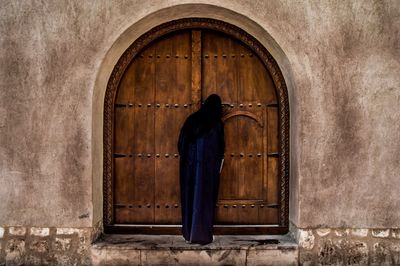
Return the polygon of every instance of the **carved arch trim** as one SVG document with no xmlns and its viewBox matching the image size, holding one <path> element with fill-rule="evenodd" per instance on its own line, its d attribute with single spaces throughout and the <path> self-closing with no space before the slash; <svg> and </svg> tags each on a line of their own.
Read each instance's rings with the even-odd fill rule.
<svg viewBox="0 0 400 266">
<path fill-rule="evenodd" d="M 219 20 L 204 18 L 186 18 L 168 22 L 155 27 L 135 40 L 120 58 L 114 68 L 109 79 L 105 93 L 104 106 L 103 141 L 104 142 L 103 153 L 103 219 L 104 225 L 111 225 L 113 221 L 113 141 L 114 109 L 115 99 L 120 81 L 127 67 L 137 54 L 148 44 L 164 35 L 178 30 L 189 29 L 208 29 L 222 32 L 231 36 L 239 40 L 245 44 L 258 55 L 271 75 L 277 92 L 279 117 L 279 128 L 280 150 L 279 164 L 280 190 L 280 219 L 279 226 L 288 227 L 289 213 L 289 102 L 286 84 L 282 73 L 276 61 L 263 45 L 253 37 L 243 30 L 236 26 Z"/>
</svg>

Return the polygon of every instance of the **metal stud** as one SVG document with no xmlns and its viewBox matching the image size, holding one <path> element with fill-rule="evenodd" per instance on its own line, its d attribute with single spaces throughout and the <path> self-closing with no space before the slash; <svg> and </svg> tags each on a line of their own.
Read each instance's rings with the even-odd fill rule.
<svg viewBox="0 0 400 266">
<path fill-rule="evenodd" d="M 166 58 L 170 58 L 170 55 L 166 55 Z"/>
<path fill-rule="evenodd" d="M 176 159 L 179 155 L 178 154 L 174 154 L 174 156 Z"/>
<path fill-rule="evenodd" d="M 226 55 L 225 54 L 221 55 L 225 58 L 226 58 Z"/>
<path fill-rule="evenodd" d="M 169 205 L 167 204 L 166 203 L 165 208 L 169 208 Z"/>
<path fill-rule="evenodd" d="M 209 58 L 209 57 L 208 53 L 206 56 L 205 54 L 205 58 Z"/>
<path fill-rule="evenodd" d="M 133 206 L 131 205 L 129 205 L 128 208 L 133 208 Z"/>
<path fill-rule="evenodd" d="M 257 153 L 257 157 L 261 157 L 261 153 Z"/>
<path fill-rule="evenodd" d="M 228 205 L 224 205 L 224 208 L 228 208 Z"/>
<path fill-rule="evenodd" d="M 240 157 L 244 157 L 244 153 L 240 153 Z"/>
<path fill-rule="evenodd" d="M 159 158 L 160 156 L 160 154 L 156 154 L 156 157 Z"/>
<path fill-rule="evenodd" d="M 157 102 L 156 107 L 159 108 L 160 106 L 159 102 L 158 104 Z"/>
<path fill-rule="evenodd" d="M 178 208 L 179 205 L 178 204 L 174 204 L 174 207 L 177 208 Z"/>
<path fill-rule="evenodd" d="M 157 58 L 160 58 L 160 55 L 157 55 Z"/>
<path fill-rule="evenodd" d="M 229 107 L 234 108 L 234 105 L 232 104 L 229 105 L 231 106 Z"/>
<path fill-rule="evenodd" d="M 131 154 L 129 154 L 129 157 L 133 157 L 133 155 Z"/>
<path fill-rule="evenodd" d="M 264 204 L 262 204 L 261 203 L 260 208 L 264 208 Z"/>
<path fill-rule="evenodd" d="M 165 154 L 165 157 L 168 158 L 169 156 L 169 154 Z"/>
<path fill-rule="evenodd" d="M 232 58 L 236 58 L 235 57 L 234 53 L 233 55 L 231 55 Z"/>
<path fill-rule="evenodd" d="M 149 208 L 151 207 L 151 204 L 147 204 L 146 207 Z"/>
<path fill-rule="evenodd" d="M 232 205 L 233 208 L 236 208 L 238 206 L 236 205 Z"/>
<path fill-rule="evenodd" d="M 138 155 L 138 157 L 142 157 L 142 154 L 140 153 L 136 155 Z"/>
<path fill-rule="evenodd" d="M 252 203 L 251 208 L 254 208 L 256 206 L 253 204 Z"/>
<path fill-rule="evenodd" d="M 152 58 L 153 58 L 153 55 L 150 55 L 147 57 Z"/>
<path fill-rule="evenodd" d="M 252 103 L 249 103 L 248 106 L 251 107 L 252 107 Z"/>
<path fill-rule="evenodd" d="M 258 103 L 257 106 L 260 107 L 263 105 L 260 103 Z"/>
<path fill-rule="evenodd" d="M 166 105 L 165 103 L 165 107 L 169 107 L 169 106 L 168 102 Z"/>
<path fill-rule="evenodd" d="M 214 55 L 214 58 L 217 58 L 218 56 L 219 55 Z"/>
<path fill-rule="evenodd" d="M 187 108 L 188 106 L 188 104 L 184 104 L 184 107 Z"/>
<path fill-rule="evenodd" d="M 148 105 L 147 103 L 147 107 L 151 107 L 151 106 L 150 102 Z"/>
<path fill-rule="evenodd" d="M 248 158 L 249 156 L 250 158 L 254 156 L 252 154 L 248 154 Z"/>
<path fill-rule="evenodd" d="M 241 54 L 241 57 L 244 57 L 244 54 Z"/>
<path fill-rule="evenodd" d="M 133 104 L 131 103 L 128 104 L 129 107 L 133 107 Z"/>
<path fill-rule="evenodd" d="M 140 205 L 138 205 L 138 208 L 142 208 L 142 206 Z"/>
<path fill-rule="evenodd" d="M 242 208 L 245 208 L 246 206 L 247 205 L 242 205 Z"/>
<path fill-rule="evenodd" d="M 188 57 L 188 55 L 185 55 L 184 58 L 187 59 Z"/>
<path fill-rule="evenodd" d="M 147 157 L 150 158 L 151 156 L 151 154 L 147 154 Z"/>
<path fill-rule="evenodd" d="M 229 156 L 234 157 L 234 153 L 230 153 L 232 154 Z"/>
<path fill-rule="evenodd" d="M 141 105 L 139 102 L 138 107 L 142 107 L 142 103 Z"/>
<path fill-rule="evenodd" d="M 242 108 L 243 106 L 243 104 L 238 105 Z"/>
<path fill-rule="evenodd" d="M 179 107 L 179 104 L 174 104 L 174 107 L 177 108 Z"/>
</svg>

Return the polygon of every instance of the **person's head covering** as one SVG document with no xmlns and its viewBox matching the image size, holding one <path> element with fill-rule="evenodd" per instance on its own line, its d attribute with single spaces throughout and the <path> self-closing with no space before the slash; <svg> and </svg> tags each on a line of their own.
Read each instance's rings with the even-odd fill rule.
<svg viewBox="0 0 400 266">
<path fill-rule="evenodd" d="M 222 104 L 220 96 L 216 94 L 210 94 L 212 95 L 208 96 L 201 108 L 200 110 L 205 118 L 205 120 L 207 120 L 213 124 L 214 124 L 221 120 L 222 116 Z"/>
<path fill-rule="evenodd" d="M 204 103 L 198 111 L 191 115 L 186 124 L 186 132 L 188 133 L 190 141 L 194 141 L 198 138 L 201 137 L 207 133 L 221 121 L 222 115 L 222 102 L 220 97 L 216 94 L 212 94 L 208 96 Z"/>
</svg>

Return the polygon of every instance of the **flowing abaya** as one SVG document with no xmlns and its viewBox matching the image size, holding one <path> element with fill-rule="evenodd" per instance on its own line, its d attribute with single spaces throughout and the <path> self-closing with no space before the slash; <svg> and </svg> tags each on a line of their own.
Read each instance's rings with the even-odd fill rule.
<svg viewBox="0 0 400 266">
<path fill-rule="evenodd" d="M 196 114 L 192 114 L 187 120 L 180 133 L 178 144 L 178 148 L 180 155 L 180 183 L 181 195 L 182 217 L 182 233 L 185 239 L 191 243 L 206 244 L 212 242 L 213 238 L 213 230 L 215 207 L 218 195 L 220 170 L 224 149 L 224 129 L 221 121 L 218 122 L 208 131 L 194 140 L 190 140 L 190 134 L 188 129 L 190 125 L 196 123 Z"/>
</svg>

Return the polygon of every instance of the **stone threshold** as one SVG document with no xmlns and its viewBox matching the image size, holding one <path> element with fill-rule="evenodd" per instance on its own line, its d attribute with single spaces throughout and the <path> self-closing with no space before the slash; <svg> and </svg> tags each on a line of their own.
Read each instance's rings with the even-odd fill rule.
<svg viewBox="0 0 400 266">
<path fill-rule="evenodd" d="M 294 239 L 287 235 L 220 235 L 214 236 L 214 241 L 207 245 L 190 244 L 185 242 L 182 236 L 172 235 L 102 235 L 100 239 L 91 246 L 92 265 L 298 265 L 298 246 Z"/>
</svg>

